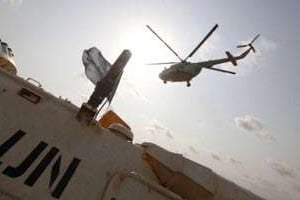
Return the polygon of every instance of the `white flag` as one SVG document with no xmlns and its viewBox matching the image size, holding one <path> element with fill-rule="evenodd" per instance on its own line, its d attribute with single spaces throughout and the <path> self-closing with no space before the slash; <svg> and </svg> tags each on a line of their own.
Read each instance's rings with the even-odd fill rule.
<svg viewBox="0 0 300 200">
<path fill-rule="evenodd" d="M 111 68 L 111 64 L 104 58 L 100 51 L 95 47 L 93 47 L 87 50 L 84 50 L 82 57 L 82 61 L 84 66 L 85 66 L 85 73 L 89 80 L 95 84 L 95 86 L 97 82 L 104 78 L 107 73 L 110 69 Z"/>
</svg>

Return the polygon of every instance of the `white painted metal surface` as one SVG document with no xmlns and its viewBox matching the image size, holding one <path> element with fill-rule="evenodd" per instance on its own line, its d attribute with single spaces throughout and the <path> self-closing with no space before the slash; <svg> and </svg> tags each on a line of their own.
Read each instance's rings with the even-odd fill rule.
<svg viewBox="0 0 300 200">
<path fill-rule="evenodd" d="M 220 177 L 209 169 L 179 155 L 167 151 L 158 146 L 151 144 L 135 145 L 115 135 L 108 130 L 96 125 L 88 126 L 74 119 L 79 109 L 72 104 L 54 96 L 20 78 L 0 69 L 0 199 L 80 199 L 98 200 L 153 199 L 183 199 L 170 188 L 164 187 L 151 167 L 142 157 L 147 153 L 154 157 L 169 170 L 181 173 L 185 177 L 212 194 L 211 199 L 249 200 L 262 199 L 231 182 Z M 192 199 L 200 199 L 196 197 Z"/>
</svg>

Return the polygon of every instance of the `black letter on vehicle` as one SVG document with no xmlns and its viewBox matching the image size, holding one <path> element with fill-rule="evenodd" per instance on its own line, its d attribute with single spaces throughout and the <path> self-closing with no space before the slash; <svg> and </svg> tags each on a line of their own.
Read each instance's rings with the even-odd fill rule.
<svg viewBox="0 0 300 200">
<path fill-rule="evenodd" d="M 45 156 L 39 164 L 34 170 L 28 177 L 25 181 L 24 183 L 29 186 L 33 186 L 37 180 L 47 167 L 59 151 L 59 149 L 52 147 L 51 149 Z"/>
<path fill-rule="evenodd" d="M 42 142 L 39 143 L 35 148 L 23 161 L 19 166 L 15 167 L 9 166 L 5 169 L 4 168 L 3 174 L 4 174 L 12 178 L 15 178 L 20 176 L 24 174 L 25 172 L 37 158 L 43 151 L 48 145 L 48 144 L 42 141 Z"/>
<path fill-rule="evenodd" d="M 6 141 L 0 146 L 0 158 L 13 146 L 23 137 L 26 133 L 20 130 L 17 131 L 17 132 Z M 0 160 L 0 164 L 2 163 Z"/>
<path fill-rule="evenodd" d="M 80 160 L 76 158 L 74 158 L 70 164 L 62 177 L 56 186 L 54 190 L 51 195 L 56 198 L 59 198 L 68 184 L 76 170 L 80 162 Z M 53 166 L 52 171 L 52 176 L 50 182 L 50 186 L 52 185 L 57 176 L 59 172 L 59 167 L 60 165 L 61 155 Z"/>
</svg>

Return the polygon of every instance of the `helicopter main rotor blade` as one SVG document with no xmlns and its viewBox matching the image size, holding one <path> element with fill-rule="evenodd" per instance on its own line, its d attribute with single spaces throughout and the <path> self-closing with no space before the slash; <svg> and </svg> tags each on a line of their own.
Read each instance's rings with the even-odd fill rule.
<svg viewBox="0 0 300 200">
<path fill-rule="evenodd" d="M 255 41 L 257 40 L 260 35 L 259 33 L 258 35 L 256 35 L 252 41 L 249 43 L 251 44 Z"/>
<path fill-rule="evenodd" d="M 146 25 L 147 28 L 160 40 L 167 46 L 167 49 L 168 47 L 170 51 L 171 50 L 176 57 L 181 61 L 183 61 L 181 57 L 166 43 L 149 25 Z"/>
<path fill-rule="evenodd" d="M 241 48 L 248 47 L 248 45 L 238 45 L 237 48 Z"/>
<path fill-rule="evenodd" d="M 193 56 L 196 52 L 204 43 L 211 35 L 218 27 L 218 24 L 216 24 L 210 31 L 202 40 L 195 48 L 184 60 L 185 61 L 189 58 Z"/>
<path fill-rule="evenodd" d="M 229 71 L 216 68 L 208 67 L 204 67 L 204 68 L 212 70 L 226 73 L 235 74 L 237 73 L 235 72 Z"/>
<path fill-rule="evenodd" d="M 148 63 L 145 65 L 157 65 L 170 64 L 174 64 L 179 62 L 162 62 L 160 63 Z"/>
</svg>

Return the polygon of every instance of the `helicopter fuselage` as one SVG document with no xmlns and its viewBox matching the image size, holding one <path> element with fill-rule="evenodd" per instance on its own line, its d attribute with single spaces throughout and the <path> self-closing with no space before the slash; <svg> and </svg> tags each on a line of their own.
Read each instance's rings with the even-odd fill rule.
<svg viewBox="0 0 300 200">
<path fill-rule="evenodd" d="M 200 73 L 202 69 L 199 65 L 199 63 L 194 63 L 187 62 L 183 63 L 177 63 L 173 65 L 172 64 L 169 68 L 165 68 L 159 75 L 159 78 L 165 82 L 165 83 L 169 81 L 172 82 L 188 82 Z"/>
</svg>

